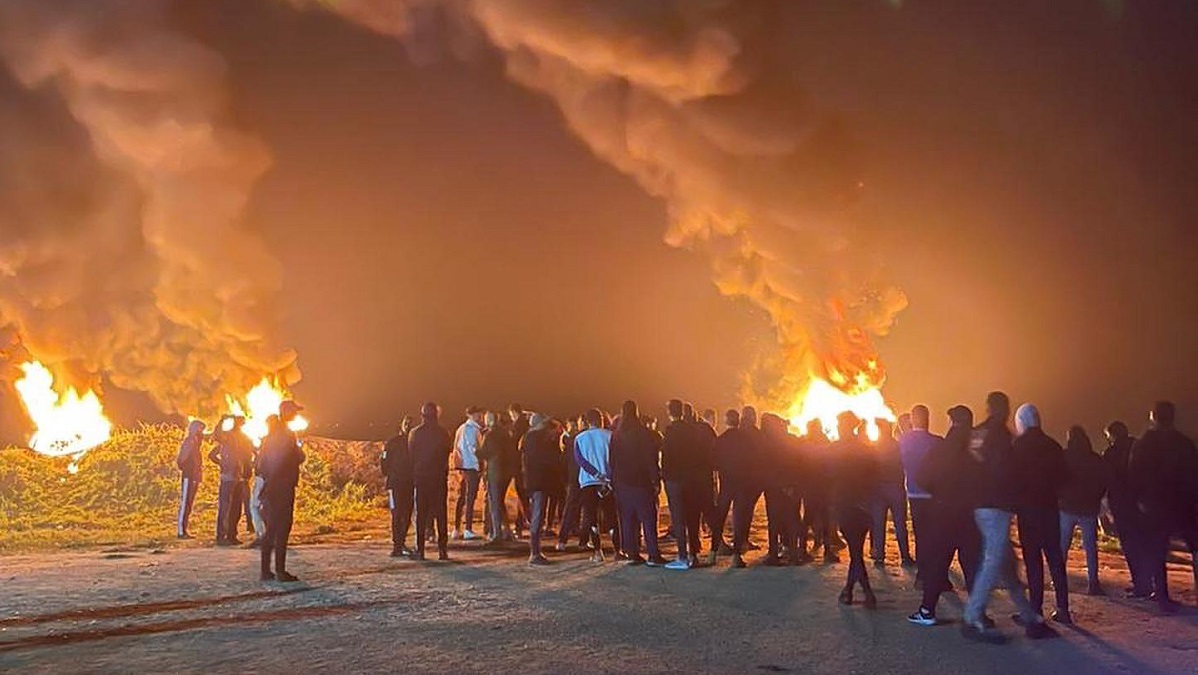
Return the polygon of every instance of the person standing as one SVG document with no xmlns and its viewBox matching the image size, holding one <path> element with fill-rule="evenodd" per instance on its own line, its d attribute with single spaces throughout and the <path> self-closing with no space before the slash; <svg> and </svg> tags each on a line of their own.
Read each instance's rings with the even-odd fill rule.
<svg viewBox="0 0 1198 675">
<path fill-rule="evenodd" d="M 736 492 L 733 504 L 733 528 L 734 538 L 732 567 L 741 569 L 746 566 L 743 557 L 750 545 L 749 541 L 752 523 L 756 508 L 763 494 L 765 481 L 763 474 L 768 468 L 764 464 L 765 443 L 758 425 L 757 410 L 751 406 L 744 406 L 741 411 L 739 431 L 741 435 L 742 445 L 737 461 L 742 465 L 740 471 L 735 480 Z"/>
<path fill-rule="evenodd" d="M 517 456 L 517 461 L 511 464 L 512 478 L 517 496 L 517 516 L 515 520 L 516 538 L 522 538 L 523 529 L 529 525 L 530 519 L 528 514 L 529 502 L 529 497 L 524 485 L 522 466 L 522 462 Z M 514 452 L 518 455 L 521 441 L 530 428 L 530 415 L 525 411 L 520 403 L 511 403 L 508 410 L 509 418 L 509 432 L 512 439 Z"/>
<path fill-rule="evenodd" d="M 428 536 L 435 526 L 439 560 L 448 560 L 447 504 L 449 457 L 453 449 L 451 435 L 439 422 L 440 408 L 433 402 L 423 404 L 421 412 L 422 422 L 409 433 L 408 447 L 412 457 L 417 517 L 416 531 L 416 560 L 425 560 L 425 549 Z"/>
<path fill-rule="evenodd" d="M 253 461 L 253 453 L 250 440 L 243 433 L 245 418 L 240 416 L 226 416 L 218 426 L 215 434 L 216 446 L 209 452 L 209 459 L 219 467 L 220 475 L 216 529 L 216 546 L 238 545 L 242 542 L 236 537 L 246 495 L 248 491 L 246 479 Z"/>
<path fill-rule="evenodd" d="M 397 434 L 386 442 L 381 458 L 381 468 L 385 477 L 391 521 L 392 548 L 390 557 L 410 556 L 411 552 L 406 546 L 407 535 L 410 527 L 414 504 L 414 491 L 412 458 L 408 446 L 408 438 L 412 425 L 412 418 L 406 415 L 402 420 Z"/>
<path fill-rule="evenodd" d="M 690 543 L 698 539 L 699 511 L 696 495 L 692 493 L 698 468 L 696 448 L 695 426 L 684 419 L 684 403 L 678 399 L 671 399 L 666 406 L 670 421 L 664 432 L 661 447 L 661 472 L 664 480 L 673 534 L 677 544 L 677 559 L 667 564 L 666 568 L 672 570 L 687 570 L 693 566 L 693 554 L 698 552 L 689 550 Z"/>
<path fill-rule="evenodd" d="M 911 517 L 915 546 L 915 557 L 917 564 L 916 579 L 917 585 L 921 585 L 926 581 L 925 566 L 921 564 L 921 531 L 927 521 L 926 515 L 931 503 L 931 494 L 915 479 L 931 450 L 939 444 L 943 439 L 929 431 L 930 423 L 930 412 L 926 405 L 915 405 L 910 412 L 911 429 L 899 437 L 899 447 Z M 947 582 L 947 577 L 942 581 Z"/>
<path fill-rule="evenodd" d="M 973 461 L 959 479 L 966 481 L 975 496 L 974 519 L 982 538 L 982 557 L 965 607 L 961 630 L 965 638 L 998 644 L 1006 641 L 1005 637 L 993 628 L 985 614 L 992 590 L 1004 586 L 1020 613 L 1028 638 L 1037 639 L 1051 636 L 1054 632 L 1045 625 L 1043 618 L 1030 604 L 1015 569 L 1015 561 L 1009 538 L 1012 521 L 1019 502 L 1019 489 L 1012 468 L 1012 435 L 1009 428 L 1010 408 L 1009 398 L 1003 392 L 992 392 L 987 397 L 988 418 L 971 432 L 969 452 Z"/>
<path fill-rule="evenodd" d="M 1068 468 L 1062 447 L 1042 430 L 1039 410 L 1031 404 L 1023 404 L 1016 412 L 1016 437 L 1012 443 L 1011 467 L 1018 492 L 1017 528 L 1029 590 L 1031 607 L 1043 618 L 1044 566 L 1045 560 L 1053 582 L 1056 599 L 1056 610 L 1051 617 L 1060 624 L 1072 624 L 1069 608 L 1068 579 L 1060 546 L 1060 512 L 1058 506 L 1059 494 L 1068 477 Z"/>
<path fill-rule="evenodd" d="M 201 448 L 204 440 L 205 424 L 199 420 L 193 420 L 189 424 L 176 458 L 176 464 L 181 473 L 180 501 L 177 516 L 177 539 L 192 539 L 188 530 L 190 518 L 198 488 L 202 478 L 202 459 Z"/>
<path fill-rule="evenodd" d="M 485 429 L 478 457 L 485 464 L 487 473 L 487 513 L 490 520 L 489 529 L 489 543 L 496 543 L 511 535 L 507 527 L 506 493 L 513 477 L 512 463 L 519 461 L 518 450 L 506 427 L 502 424 L 498 414 L 490 411 L 485 414 Z"/>
<path fill-rule="evenodd" d="M 263 440 L 258 462 L 258 475 L 263 476 L 264 482 L 260 496 L 261 506 L 264 511 L 266 530 L 261 548 L 261 579 L 288 582 L 299 581 L 286 568 L 288 538 L 293 524 L 296 489 L 299 481 L 300 467 L 305 459 L 298 438 L 288 426 L 303 408 L 293 401 L 287 400 L 280 403 L 279 414 L 268 419 L 268 434 Z M 273 553 L 275 570 L 272 574 L 270 566 Z"/>
<path fill-rule="evenodd" d="M 860 585 L 864 594 L 864 608 L 875 609 L 878 601 L 871 587 L 864 555 L 864 541 L 871 528 L 871 507 L 878 491 L 879 461 L 876 453 L 855 435 L 861 422 L 854 414 L 846 412 L 838 416 L 838 438 L 830 445 L 829 454 L 832 458 L 832 492 L 837 521 L 848 548 L 850 561 L 845 585 L 839 596 L 839 603 L 846 605 L 852 605 L 855 585 Z"/>
<path fill-rule="evenodd" d="M 523 472 L 524 484 L 530 499 L 530 550 L 529 565 L 544 565 L 550 563 L 541 550 L 541 539 L 546 517 L 547 501 L 557 479 L 558 465 L 560 461 L 560 438 L 556 432 L 556 427 L 548 416 L 537 413 L 532 416 L 530 429 L 525 434 L 520 444 L 523 461 Z"/>
<path fill-rule="evenodd" d="M 797 439 L 788 433 L 786 420 L 777 415 L 766 412 L 761 419 L 762 440 L 764 444 L 761 473 L 764 487 L 769 534 L 769 543 L 764 564 L 769 566 L 800 565 L 799 544 L 799 513 L 798 484 L 801 477 L 801 454 L 796 446 Z"/>
<path fill-rule="evenodd" d="M 910 553 L 907 523 L 908 511 L 904 472 L 900 447 L 894 435 L 894 428 L 888 419 L 877 419 L 876 423 L 879 430 L 878 440 L 873 443 L 873 449 L 877 457 L 879 473 L 876 494 L 872 511 L 871 544 L 871 558 L 876 566 L 885 565 L 886 522 L 888 513 L 892 516 L 902 567 L 913 567 L 915 562 Z"/>
<path fill-rule="evenodd" d="M 913 476 L 920 489 L 929 495 L 921 504 L 921 522 L 923 547 L 918 553 L 919 570 L 923 575 L 921 607 L 907 619 L 921 626 L 934 626 L 938 624 L 936 613 L 939 597 L 944 592 L 953 590 L 947 574 L 956 555 L 968 591 L 973 588 L 981 553 L 981 537 L 974 518 L 975 493 L 972 484 L 962 478 L 970 475 L 974 467 L 970 446 L 973 429 L 973 412 L 966 406 L 955 406 L 948 411 L 950 426 L 948 434 L 932 448 L 920 462 Z"/>
<path fill-rule="evenodd" d="M 574 447 L 575 459 L 579 469 L 577 479 L 580 485 L 581 511 L 580 544 L 589 544 L 592 549 L 591 562 L 602 562 L 604 558 L 600 534 L 605 528 L 614 534 L 618 531 L 615 525 L 614 498 L 611 493 L 609 454 L 612 432 L 605 428 L 601 411 L 591 408 L 585 414 L 584 429 L 575 440 Z M 614 535 L 612 544 L 618 549 L 620 544 Z"/>
<path fill-rule="evenodd" d="M 454 468 L 459 475 L 458 494 L 456 502 L 454 527 L 451 537 L 455 539 L 473 540 L 479 537 L 473 530 L 476 501 L 480 483 L 480 466 L 477 454 L 481 443 L 483 408 L 471 407 L 466 411 L 467 419 L 456 431 L 454 443 Z M 465 531 L 462 530 L 463 510 L 465 511 Z"/>
<path fill-rule="evenodd" d="M 1075 528 L 1080 528 L 1087 564 L 1088 580 L 1087 595 L 1104 595 L 1098 572 L 1098 550 L 1097 546 L 1098 520 L 1102 500 L 1107 492 L 1107 468 L 1100 455 L 1094 452 L 1093 446 L 1083 427 L 1074 426 L 1069 429 L 1064 453 L 1067 467 L 1067 478 L 1059 493 L 1060 527 L 1060 541 L 1063 557 L 1067 559 Z"/>
<path fill-rule="evenodd" d="M 820 419 L 813 419 L 808 422 L 805 435 L 800 446 L 807 475 L 803 499 L 803 521 L 801 526 L 805 531 L 810 529 L 812 538 L 812 556 L 818 547 L 823 547 L 823 559 L 825 563 L 839 563 L 838 550 L 840 542 L 836 529 L 830 492 L 831 474 L 830 440 L 824 431 Z"/>
<path fill-rule="evenodd" d="M 712 552 L 716 551 L 721 543 L 713 539 L 716 530 L 715 523 L 718 517 L 714 446 L 717 435 L 715 430 L 716 420 L 716 412 L 712 409 L 704 410 L 701 418 L 687 417 L 684 407 L 684 416 L 694 425 L 697 455 L 693 491 L 698 502 L 696 506 L 700 514 L 700 522 L 706 524 L 709 534 L 713 538 L 710 542 Z M 701 544 L 699 540 L 700 532 L 696 530 L 691 548 L 691 556 L 697 558 Z"/>
<path fill-rule="evenodd" d="M 631 564 L 647 564 L 651 566 L 664 566 L 667 561 L 660 555 L 657 532 L 657 493 L 661 476 L 659 463 L 660 447 L 657 434 L 644 425 L 635 401 L 629 400 L 623 404 L 620 418 L 612 438 L 609 452 L 613 484 L 620 513 L 620 527 L 621 545 Z M 642 531 L 648 559 L 640 557 Z"/>
<path fill-rule="evenodd" d="M 570 536 L 582 536 L 578 530 L 581 510 L 581 490 L 579 482 L 579 469 L 574 452 L 576 439 L 587 425 L 582 415 L 567 421 L 565 432 L 561 439 L 561 455 L 565 467 L 564 488 L 565 497 L 561 524 L 558 534 L 557 551 L 565 551 Z"/>
<path fill-rule="evenodd" d="M 1151 593 L 1151 580 L 1142 567 L 1144 560 L 1142 541 L 1143 537 L 1141 519 L 1129 471 L 1131 452 L 1136 440 L 1130 433 L 1126 424 L 1121 421 L 1112 421 L 1105 430 L 1108 446 L 1102 458 L 1107 470 L 1108 492 L 1108 504 L 1115 526 L 1121 551 L 1130 573 L 1132 585 L 1125 591 L 1128 598 L 1148 598 Z"/>
<path fill-rule="evenodd" d="M 713 461 L 718 477 L 718 490 L 713 521 L 708 524 L 712 527 L 712 545 L 708 560 L 708 565 L 714 565 L 721 550 L 729 551 L 735 555 L 735 551 L 723 536 L 736 492 L 736 480 L 740 472 L 743 437 L 739 429 L 740 412 L 730 408 L 725 415 L 725 431 L 719 435 L 713 443 L 712 454 Z"/>
<path fill-rule="evenodd" d="M 1175 404 L 1161 400 L 1154 405 L 1150 418 L 1150 429 L 1133 445 L 1129 472 L 1143 526 L 1143 569 L 1153 586 L 1153 596 L 1163 614 L 1176 613 L 1178 606 L 1169 595 L 1166 561 L 1172 535 L 1192 532 L 1198 495 L 1198 453 L 1192 440 L 1175 428 Z M 1198 565 L 1194 565 L 1196 586 L 1198 584 Z"/>
</svg>

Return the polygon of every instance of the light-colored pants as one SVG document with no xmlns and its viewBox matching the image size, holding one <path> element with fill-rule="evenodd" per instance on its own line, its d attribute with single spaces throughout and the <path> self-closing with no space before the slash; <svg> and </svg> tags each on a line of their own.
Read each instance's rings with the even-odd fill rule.
<svg viewBox="0 0 1198 675">
<path fill-rule="evenodd" d="M 1097 542 L 1098 516 L 1080 515 L 1071 514 L 1061 511 L 1059 517 L 1061 537 L 1060 541 L 1063 554 L 1067 559 L 1075 527 L 1080 527 L 1082 536 L 1082 543 L 1086 558 L 1089 582 L 1096 585 L 1099 581 L 1098 572 L 1098 557 Z"/>
<path fill-rule="evenodd" d="M 261 539 L 265 532 L 265 525 L 259 504 L 260 495 L 264 485 L 264 478 L 260 477 L 255 477 L 253 481 L 250 502 L 250 514 L 253 525 L 256 538 Z"/>
<path fill-rule="evenodd" d="M 963 621 L 979 628 L 983 625 L 981 620 L 989 601 L 991 591 L 1000 587 L 1006 589 L 1024 621 L 1029 624 L 1041 620 L 1028 600 L 1025 588 L 1016 571 L 1014 555 L 1010 542 L 1010 530 L 1014 515 L 1011 511 L 993 508 L 974 509 L 974 518 L 982 538 L 982 559 L 964 611 Z"/>
</svg>

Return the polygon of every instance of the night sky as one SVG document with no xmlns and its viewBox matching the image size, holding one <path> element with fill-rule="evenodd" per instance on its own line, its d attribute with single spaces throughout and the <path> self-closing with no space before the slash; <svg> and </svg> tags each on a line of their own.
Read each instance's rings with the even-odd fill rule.
<svg viewBox="0 0 1198 675">
<path fill-rule="evenodd" d="M 401 44 L 318 12 L 299 12 L 276 2 L 179 2 L 178 25 L 224 55 L 236 126 L 261 138 L 271 149 L 274 164 L 253 192 L 245 226 L 261 232 L 284 267 L 281 340 L 297 349 L 305 379 L 294 389 L 325 434 L 375 438 L 428 398 L 455 414 L 469 404 L 496 406 L 511 402 L 563 414 L 634 397 L 655 413 L 674 395 L 716 408 L 736 403 L 741 375 L 774 338 L 765 313 L 716 292 L 704 257 L 665 245 L 666 206 L 598 159 L 564 127 L 553 104 L 505 79 L 498 56 L 483 48 L 464 60 L 449 55 L 414 63 Z M 1179 404 L 1180 427 L 1198 431 L 1198 122 L 1198 4 L 1185 0 L 1131 3 L 1066 0 L 860 2 L 779 3 L 774 38 L 813 100 L 840 115 L 860 152 L 864 179 L 852 237 L 872 247 L 911 302 L 879 349 L 890 373 L 885 392 L 898 408 L 927 402 L 941 428 L 944 410 L 959 402 L 980 410 L 986 391 L 999 388 L 1040 406 L 1050 432 L 1081 422 L 1098 436 L 1103 423 L 1121 417 L 1140 430 L 1153 399 L 1170 397 Z M 124 425 L 157 415 L 143 400 L 108 388 L 109 408 Z M 20 440 L 11 389 L 0 406 L 5 439 Z M 0 74 L 0 104 L 14 111 L 25 92 Z"/>
</svg>

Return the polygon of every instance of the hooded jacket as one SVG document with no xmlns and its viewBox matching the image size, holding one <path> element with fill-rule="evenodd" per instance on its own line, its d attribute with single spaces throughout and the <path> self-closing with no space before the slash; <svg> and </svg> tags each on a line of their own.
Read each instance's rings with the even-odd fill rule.
<svg viewBox="0 0 1198 675">
<path fill-rule="evenodd" d="M 269 433 L 263 440 L 258 459 L 257 474 L 263 478 L 264 482 L 261 494 L 267 496 L 279 495 L 294 491 L 299 481 L 301 464 L 305 461 L 305 456 L 300 447 L 299 442 L 294 432 L 281 425 Z"/>
<path fill-rule="evenodd" d="M 446 486 L 449 468 L 449 457 L 452 450 L 452 440 L 448 431 L 440 425 L 435 418 L 424 418 L 421 424 L 412 430 L 409 435 L 408 444 L 413 466 L 413 477 L 416 483 L 435 484 L 439 482 L 442 486 Z"/>
<path fill-rule="evenodd" d="M 1059 493 L 1069 475 L 1063 448 L 1039 427 L 1029 427 L 1013 441 L 1011 451 L 1011 471 L 1018 497 L 1016 503 L 1017 508 L 1030 508 L 1058 510 Z"/>
<path fill-rule="evenodd" d="M 916 470 L 915 478 L 919 485 L 939 504 L 953 510 L 971 510 L 976 507 L 979 498 L 969 480 L 963 479 L 977 470 L 977 464 L 970 451 L 972 428 L 967 425 L 953 425 L 945 437 L 934 445 Z"/>
</svg>

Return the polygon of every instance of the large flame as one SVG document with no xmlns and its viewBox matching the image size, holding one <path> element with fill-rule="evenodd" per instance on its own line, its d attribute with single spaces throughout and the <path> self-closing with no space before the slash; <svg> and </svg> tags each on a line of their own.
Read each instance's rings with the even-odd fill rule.
<svg viewBox="0 0 1198 675">
<path fill-rule="evenodd" d="M 242 428 L 243 432 L 257 447 L 268 432 L 267 419 L 272 415 L 278 415 L 280 404 L 290 397 L 284 388 L 278 386 L 266 376 L 241 399 L 229 395 L 225 396 L 229 414 L 244 417 L 246 421 Z M 287 425 L 296 433 L 308 429 L 309 421 L 302 416 L 298 416 Z"/>
<path fill-rule="evenodd" d="M 85 453 L 109 440 L 111 436 L 112 425 L 105 415 L 99 397 L 91 389 L 81 395 L 75 388 L 69 386 L 63 394 L 55 390 L 53 373 L 40 362 L 32 361 L 20 365 L 25 375 L 14 384 L 23 405 L 36 429 L 29 441 L 30 448 L 39 453 L 50 456 L 69 456 L 73 458 L 68 468 L 72 474 L 78 471 L 77 463 Z"/>
<path fill-rule="evenodd" d="M 817 377 L 812 379 L 804 394 L 795 401 L 789 413 L 790 423 L 804 433 L 810 420 L 818 420 L 828 438 L 838 438 L 837 417 L 844 412 L 851 412 L 866 422 L 866 433 L 871 440 L 877 440 L 880 434 L 876 419 L 896 420 L 895 415 L 885 401 L 880 387 L 874 384 L 863 374 L 846 390 L 837 387 L 825 380 Z"/>
</svg>

